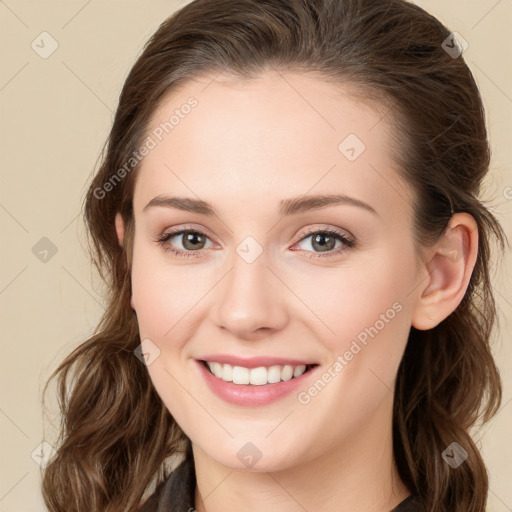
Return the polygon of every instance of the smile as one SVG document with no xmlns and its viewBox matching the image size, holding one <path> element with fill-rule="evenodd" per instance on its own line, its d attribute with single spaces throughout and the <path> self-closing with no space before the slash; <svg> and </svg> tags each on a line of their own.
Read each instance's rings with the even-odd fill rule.
<svg viewBox="0 0 512 512">
<path fill-rule="evenodd" d="M 315 365 L 274 365 L 266 367 L 264 366 L 250 368 L 212 361 L 202 361 L 213 375 L 226 382 L 231 382 L 238 385 L 255 385 L 257 386 L 269 384 L 273 384 L 299 377 Z"/>
</svg>

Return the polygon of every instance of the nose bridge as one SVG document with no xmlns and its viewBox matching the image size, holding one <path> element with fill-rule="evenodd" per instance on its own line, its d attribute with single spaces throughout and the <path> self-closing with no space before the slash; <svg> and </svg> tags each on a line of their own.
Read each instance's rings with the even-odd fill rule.
<svg viewBox="0 0 512 512">
<path fill-rule="evenodd" d="M 215 320 L 218 325 L 231 331 L 238 337 L 243 337 L 263 328 L 267 330 L 281 328 L 286 320 L 285 301 L 281 294 L 286 292 L 268 267 L 272 264 L 269 257 L 270 251 L 266 250 L 252 237 L 248 236 L 236 247 L 230 259 L 230 270 L 223 281 L 217 297 L 216 316 Z"/>
</svg>

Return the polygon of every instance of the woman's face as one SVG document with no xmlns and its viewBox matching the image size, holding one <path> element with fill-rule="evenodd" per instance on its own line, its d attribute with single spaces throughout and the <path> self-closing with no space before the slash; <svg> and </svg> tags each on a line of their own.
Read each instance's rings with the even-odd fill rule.
<svg viewBox="0 0 512 512">
<path fill-rule="evenodd" d="M 167 408 L 196 447 L 226 467 L 264 471 L 282 469 L 325 455 L 361 446 L 362 438 L 390 432 L 394 382 L 426 274 L 414 249 L 412 234 L 412 195 L 399 178 L 389 155 L 392 145 L 384 115 L 348 95 L 347 90 L 304 75 L 264 73 L 256 80 L 240 82 L 225 76 L 191 81 L 172 93 L 153 115 L 134 195 L 135 230 L 132 275 L 132 304 L 137 316 L 150 377 Z M 210 374 L 203 361 L 216 362 L 217 376 Z M 165 236 L 179 230 L 189 230 L 186 234 Z"/>
</svg>

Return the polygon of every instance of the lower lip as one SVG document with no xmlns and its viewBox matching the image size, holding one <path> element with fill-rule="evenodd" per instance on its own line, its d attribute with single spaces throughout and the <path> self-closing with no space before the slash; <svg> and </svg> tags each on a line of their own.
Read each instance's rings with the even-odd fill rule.
<svg viewBox="0 0 512 512">
<path fill-rule="evenodd" d="M 235 405 L 253 407 L 266 405 L 294 392 L 303 385 L 305 381 L 319 367 L 316 366 L 299 376 L 286 381 L 280 381 L 279 383 L 260 385 L 238 385 L 231 382 L 227 382 L 217 377 L 210 372 L 202 361 L 196 360 L 201 374 L 212 392 L 220 398 L 227 402 Z"/>
</svg>

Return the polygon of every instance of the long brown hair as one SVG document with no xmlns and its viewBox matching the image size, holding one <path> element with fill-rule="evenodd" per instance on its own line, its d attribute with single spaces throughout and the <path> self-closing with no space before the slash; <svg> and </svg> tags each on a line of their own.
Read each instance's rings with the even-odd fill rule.
<svg viewBox="0 0 512 512">
<path fill-rule="evenodd" d="M 488 478 L 483 460 L 468 431 L 479 420 L 488 421 L 501 406 L 501 380 L 489 347 L 493 327 L 498 318 L 491 283 L 490 266 L 492 236 L 504 247 L 505 235 L 498 221 L 478 198 L 483 178 L 488 170 L 490 158 L 482 100 L 472 75 L 463 58 L 448 54 L 442 44 L 451 34 L 439 21 L 419 7 L 403 0 L 194 0 L 165 20 L 148 42 L 125 80 L 111 132 L 105 145 L 100 166 L 91 183 L 84 202 L 84 216 L 90 238 L 92 259 L 106 285 L 106 309 L 92 337 L 79 346 L 60 365 L 47 382 L 58 376 L 58 395 L 62 420 L 57 454 L 45 471 L 41 489 L 50 512 L 136 511 L 151 488 L 168 476 L 166 461 L 189 441 L 154 390 L 146 368 L 133 354 L 140 341 L 135 313 L 131 308 L 131 254 L 134 226 L 132 199 L 138 164 L 126 168 L 147 135 L 149 119 L 166 93 L 195 76 L 224 71 L 236 77 L 253 78 L 267 68 L 315 73 L 335 83 L 345 83 L 363 97 L 386 106 L 395 141 L 394 155 L 404 179 L 415 190 L 414 221 L 416 243 L 426 246 L 438 240 L 453 212 L 467 212 L 475 218 L 479 229 L 478 256 L 465 297 L 455 311 L 433 329 L 424 331 L 413 328 L 397 375 L 393 416 L 394 453 L 400 477 L 427 512 L 484 512 L 488 490 Z M 469 454 L 467 460 L 455 470 L 442 460 L 442 452 L 455 441 Z M 126 230 L 123 248 L 118 243 L 114 220 L 116 212 L 122 212 Z"/>
</svg>

